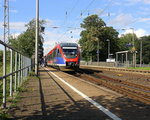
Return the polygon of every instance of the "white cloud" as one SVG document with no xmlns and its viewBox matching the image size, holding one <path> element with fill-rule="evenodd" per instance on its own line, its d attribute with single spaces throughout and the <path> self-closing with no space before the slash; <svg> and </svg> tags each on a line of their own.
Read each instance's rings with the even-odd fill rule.
<svg viewBox="0 0 150 120">
<path fill-rule="evenodd" d="M 74 29 L 70 29 L 67 33 L 71 36 L 75 36 L 73 37 L 80 36 L 80 34 L 83 29 L 84 28 L 72 28 Z"/>
<path fill-rule="evenodd" d="M 10 36 L 14 38 L 16 38 L 22 33 L 10 33 Z M 4 35 L 0 35 L 0 40 L 3 41 L 4 41 Z M 6 38 L 6 42 L 7 44 L 7 40 Z"/>
<path fill-rule="evenodd" d="M 147 32 L 143 29 L 138 29 L 133 31 L 133 29 L 129 29 L 125 30 L 124 34 L 133 33 L 134 31 L 134 35 L 135 33 L 138 38 L 143 36 L 147 35 Z"/>
<path fill-rule="evenodd" d="M 121 26 L 122 27 L 132 23 L 134 20 L 133 16 L 130 14 L 122 14 L 124 13 L 121 14 L 117 16 L 115 17 L 117 18 L 115 18 L 111 20 L 110 20 L 109 24 L 111 25 L 115 25 L 120 27 Z"/>
<path fill-rule="evenodd" d="M 150 4 L 150 0 L 140 0 L 140 2 L 142 2 L 146 4 Z"/>
<path fill-rule="evenodd" d="M 145 22 L 150 23 L 150 18 L 143 18 L 139 19 L 139 22 Z"/>
<path fill-rule="evenodd" d="M 143 29 L 139 29 L 135 31 L 135 35 L 136 34 L 138 38 L 143 36 L 147 35 L 147 32 Z"/>
<path fill-rule="evenodd" d="M 141 5 L 140 10 L 144 11 L 149 12 L 150 8 L 147 8 L 142 6 Z"/>
<path fill-rule="evenodd" d="M 54 21 L 47 19 L 45 19 L 46 23 L 46 26 L 49 27 L 53 27 L 54 25 Z"/>
<path fill-rule="evenodd" d="M 96 13 L 98 16 L 103 16 L 104 14 L 103 12 L 105 11 L 101 9 L 96 9 L 93 11 L 96 12 Z M 108 14 L 107 15 L 108 16 Z M 105 16 L 106 16 L 106 15 Z"/>
<path fill-rule="evenodd" d="M 4 37 L 3 35 L 0 35 L 0 40 L 3 41 Z"/>
<path fill-rule="evenodd" d="M 148 7 L 144 7 L 142 6 L 138 9 L 140 10 L 137 14 L 141 15 L 148 16 L 150 15 L 149 10 L 150 12 L 150 8 Z"/>
<path fill-rule="evenodd" d="M 17 38 L 21 33 L 13 33 L 10 35 L 14 38 Z"/>
<path fill-rule="evenodd" d="M 10 27 L 10 31 L 13 30 L 18 30 L 22 31 L 25 30 L 25 24 L 27 23 L 23 22 L 11 22 L 9 23 Z M 3 28 L 3 24 L 5 23 L 1 22 L 0 23 L 0 28 Z"/>
<path fill-rule="evenodd" d="M 9 0 L 12 2 L 16 2 L 18 0 Z"/>
<path fill-rule="evenodd" d="M 150 0 L 126 0 L 131 4 L 142 3 L 146 4 L 150 4 Z"/>
<path fill-rule="evenodd" d="M 113 1 L 112 5 L 113 3 L 113 6 L 118 6 L 122 5 L 122 1 L 118 0 L 120 1 Z"/>
<path fill-rule="evenodd" d="M 11 13 L 18 13 L 18 11 L 16 10 L 10 10 Z"/>
<path fill-rule="evenodd" d="M 25 24 L 28 24 L 24 22 L 10 22 L 10 29 L 19 30 L 25 30 L 26 29 Z"/>
<path fill-rule="evenodd" d="M 74 43 L 72 42 L 77 42 L 78 39 L 75 37 L 71 38 L 71 35 L 68 35 L 67 31 L 65 35 L 65 32 L 64 34 L 60 34 L 56 32 L 46 31 L 45 30 L 44 41 L 44 54 L 46 54 L 51 50 L 52 50 L 57 43 L 65 42 L 69 42 Z M 75 36 L 76 33 L 72 33 L 72 36 Z"/>
<path fill-rule="evenodd" d="M 94 11 L 98 16 L 103 17 L 107 17 L 116 15 L 116 13 L 108 12 L 104 12 L 104 10 L 100 9 L 94 9 Z"/>
</svg>

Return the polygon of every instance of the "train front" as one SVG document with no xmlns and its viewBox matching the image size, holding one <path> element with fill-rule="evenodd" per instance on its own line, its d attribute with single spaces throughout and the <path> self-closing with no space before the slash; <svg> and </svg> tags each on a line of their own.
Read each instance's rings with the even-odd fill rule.
<svg viewBox="0 0 150 120">
<path fill-rule="evenodd" d="M 80 51 L 78 45 L 75 43 L 63 43 L 65 44 L 61 44 L 61 48 L 62 50 L 63 56 L 66 66 L 64 66 L 68 69 L 78 69 L 80 64 Z"/>
</svg>

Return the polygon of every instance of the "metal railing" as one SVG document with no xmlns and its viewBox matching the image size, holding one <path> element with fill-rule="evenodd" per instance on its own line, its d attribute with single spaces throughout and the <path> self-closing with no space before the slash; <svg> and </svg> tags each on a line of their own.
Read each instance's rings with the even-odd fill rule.
<svg viewBox="0 0 150 120">
<path fill-rule="evenodd" d="M 106 67 L 104 66 L 111 67 L 115 67 L 115 63 L 113 62 L 89 62 L 91 61 L 88 62 L 82 61 L 81 60 L 80 65 L 88 65 L 99 66 L 103 66 Z"/>
<path fill-rule="evenodd" d="M 81 60 L 80 65 L 89 65 L 98 66 L 111 67 L 134 67 L 133 65 L 130 61 L 130 64 L 128 60 L 128 62 L 124 62 L 124 63 L 117 61 L 119 62 L 92 62 L 88 61 L 90 62 L 82 61 Z M 143 65 L 139 64 L 136 64 L 135 68 L 136 67 L 150 67 L 150 64 L 141 64 Z"/>
<path fill-rule="evenodd" d="M 0 39 L 0 45 L 2 45 L 3 49 L 4 50 L 1 50 L 3 58 L 3 61 L 0 61 L 1 66 L 0 83 L 0 88 L 2 95 L 0 98 L 2 102 L 2 107 L 5 108 L 6 108 L 6 104 L 8 96 L 14 97 L 13 96 L 15 92 L 17 92 L 18 89 L 22 84 L 25 79 L 28 75 L 31 70 L 31 59 L 25 56 L 21 53 L 13 48 L 2 41 Z M 3 71 L 3 75 L 2 73 Z M 8 70 L 9 69 L 11 70 Z"/>
</svg>

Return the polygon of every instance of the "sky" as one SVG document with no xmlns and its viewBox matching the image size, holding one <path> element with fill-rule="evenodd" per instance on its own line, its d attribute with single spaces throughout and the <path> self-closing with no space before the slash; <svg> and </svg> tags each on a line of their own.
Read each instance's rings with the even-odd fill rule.
<svg viewBox="0 0 150 120">
<path fill-rule="evenodd" d="M 45 34 L 43 35 L 44 39 L 44 54 L 48 53 L 57 43 L 64 42 L 75 42 L 77 43 L 80 38 L 80 32 L 83 30 L 80 27 L 80 25 L 84 19 L 89 15 L 96 14 L 103 19 L 107 26 L 111 26 L 118 31 L 120 35 L 130 33 L 134 33 L 139 37 L 147 35 L 150 35 L 150 29 L 149 31 L 150 21 L 150 0 L 39 0 L 39 13 L 40 19 L 48 21 L 44 26 L 45 28 Z M 10 30 L 10 35 L 17 36 L 21 33 L 23 33 L 26 29 L 25 25 L 30 21 L 35 18 L 36 14 L 36 0 L 9 0 L 9 6 L 10 14 L 9 12 Z M 3 34 L 4 34 L 3 30 L 4 12 L 4 0 L 0 0 L 0 38 L 3 42 Z"/>
</svg>

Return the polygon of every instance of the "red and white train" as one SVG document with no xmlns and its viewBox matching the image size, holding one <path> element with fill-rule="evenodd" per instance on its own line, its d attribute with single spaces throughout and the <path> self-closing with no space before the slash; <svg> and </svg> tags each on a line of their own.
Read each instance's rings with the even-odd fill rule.
<svg viewBox="0 0 150 120">
<path fill-rule="evenodd" d="M 46 56 L 46 59 L 47 65 L 58 67 L 61 70 L 65 70 L 78 69 L 80 65 L 80 51 L 78 45 L 75 43 L 59 43 L 61 44 L 57 44 Z"/>
</svg>

